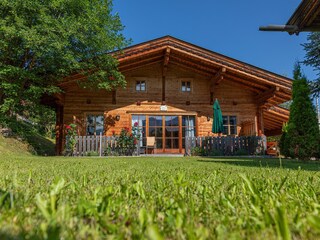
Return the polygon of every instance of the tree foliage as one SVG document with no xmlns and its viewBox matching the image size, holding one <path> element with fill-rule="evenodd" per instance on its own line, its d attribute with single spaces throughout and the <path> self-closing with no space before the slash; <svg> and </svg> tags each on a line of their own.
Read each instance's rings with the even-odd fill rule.
<svg viewBox="0 0 320 240">
<path fill-rule="evenodd" d="M 122 34 L 123 27 L 117 14 L 112 14 L 112 0 L 0 0 L 0 7 L 0 101 L 0 111 L 3 113 L 23 111 L 26 107 L 34 104 L 44 93 L 51 94 L 59 91 L 57 84 L 65 76 L 78 72 L 88 77 L 84 85 L 86 87 L 111 90 L 119 86 L 125 86 L 124 76 L 118 72 L 116 59 L 107 53 L 123 48 L 128 43 Z"/>
<path fill-rule="evenodd" d="M 320 94 L 320 33 L 318 32 L 314 32 L 309 34 L 307 38 L 308 42 L 304 44 L 303 45 L 306 52 L 305 60 L 302 62 L 305 64 L 314 68 L 314 69 L 317 73 L 318 77 L 315 81 L 311 82 L 310 81 L 311 89 L 312 93 L 313 93 L 319 96 Z"/>
<path fill-rule="evenodd" d="M 319 157 L 320 149 L 320 136 L 318 123 L 316 113 L 314 107 L 310 98 L 310 89 L 307 83 L 306 77 L 301 73 L 301 69 L 299 64 L 296 64 L 294 70 L 293 95 L 293 100 L 292 104 L 290 108 L 290 114 L 289 121 L 287 126 L 285 126 L 285 130 L 281 139 L 280 144 L 282 154 L 288 157 L 297 158 L 304 160 L 310 159 L 312 157 Z"/>
</svg>

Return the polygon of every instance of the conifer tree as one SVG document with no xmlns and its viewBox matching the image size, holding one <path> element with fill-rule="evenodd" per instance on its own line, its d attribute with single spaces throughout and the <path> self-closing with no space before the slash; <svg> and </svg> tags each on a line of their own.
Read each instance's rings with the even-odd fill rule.
<svg viewBox="0 0 320 240">
<path fill-rule="evenodd" d="M 310 98 L 310 90 L 307 81 L 306 77 L 301 73 L 301 68 L 299 64 L 296 64 L 294 70 L 293 95 L 292 93 L 293 100 L 292 104 L 290 108 L 290 116 L 287 128 L 287 133 L 285 133 L 285 136 L 280 144 L 282 147 L 281 152 L 288 157 L 297 158 L 303 160 L 307 160 L 313 157 L 319 157 L 320 145 L 320 137 L 319 128 L 317 120 L 316 113 L 314 107 Z"/>
</svg>

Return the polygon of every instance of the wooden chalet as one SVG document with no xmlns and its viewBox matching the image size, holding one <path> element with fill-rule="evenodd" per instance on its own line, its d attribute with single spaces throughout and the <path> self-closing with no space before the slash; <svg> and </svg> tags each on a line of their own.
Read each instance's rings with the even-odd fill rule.
<svg viewBox="0 0 320 240">
<path fill-rule="evenodd" d="M 213 117 L 212 105 L 214 100 L 218 99 L 222 110 L 224 122 L 224 135 L 257 135 L 260 130 L 267 135 L 273 135 L 280 134 L 283 123 L 288 121 L 289 112 L 278 105 L 291 99 L 292 80 L 287 78 L 214 52 L 169 36 L 165 36 L 154 40 L 132 46 L 114 54 L 119 62 L 119 69 L 125 76 L 128 86 L 124 89 L 120 88 L 110 92 L 104 90 L 92 91 L 78 87 L 77 81 L 81 78 L 81 74 L 68 77 L 60 86 L 64 92 L 55 98 L 55 104 L 57 117 L 56 130 L 56 150 L 59 155 L 63 149 L 64 137 L 64 124 L 77 123 L 79 135 L 99 135 L 102 131 L 103 135 L 110 136 L 114 133 L 119 134 L 122 128 L 126 127 L 130 128 L 136 122 L 142 132 L 141 147 L 145 146 L 147 137 L 154 136 L 156 141 L 156 153 L 184 153 L 184 140 L 186 136 L 212 136 L 211 130 Z"/>
</svg>

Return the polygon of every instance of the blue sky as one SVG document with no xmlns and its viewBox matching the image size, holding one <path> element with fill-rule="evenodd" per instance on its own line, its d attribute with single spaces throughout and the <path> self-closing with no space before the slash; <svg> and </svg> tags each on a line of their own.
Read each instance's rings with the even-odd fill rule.
<svg viewBox="0 0 320 240">
<path fill-rule="evenodd" d="M 307 33 L 301 33 L 297 36 L 279 32 L 262 32 L 258 31 L 259 26 L 271 24 L 285 24 L 301 1 L 299 0 L 270 0 L 266 1 L 256 0 L 170 0 L 114 0 L 114 12 L 118 12 L 124 25 L 125 25 L 124 35 L 128 38 L 132 38 L 132 44 L 136 44 L 156 38 L 169 35 L 256 66 L 291 78 L 294 63 L 298 60 L 303 61 L 305 53 L 301 44 L 306 42 Z M 303 69 L 307 77 L 311 80 L 317 77 L 311 68 L 303 66 Z"/>
</svg>

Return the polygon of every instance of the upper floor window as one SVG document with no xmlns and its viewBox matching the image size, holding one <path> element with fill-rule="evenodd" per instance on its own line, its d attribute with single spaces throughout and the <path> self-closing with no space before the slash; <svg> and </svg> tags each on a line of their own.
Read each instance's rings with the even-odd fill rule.
<svg viewBox="0 0 320 240">
<path fill-rule="evenodd" d="M 223 116 L 223 123 L 224 129 L 223 134 L 228 135 L 236 135 L 237 133 L 237 117 L 235 116 Z"/>
<path fill-rule="evenodd" d="M 189 81 L 182 81 L 181 84 L 182 82 L 181 87 L 181 91 L 184 92 L 191 92 L 191 82 Z"/>
<path fill-rule="evenodd" d="M 100 133 L 104 134 L 104 119 L 103 115 L 95 115 L 89 114 L 91 115 L 87 115 L 86 120 L 86 135 L 100 135 Z"/>
<path fill-rule="evenodd" d="M 144 81 L 136 81 L 136 91 L 146 91 L 146 82 Z"/>
</svg>

